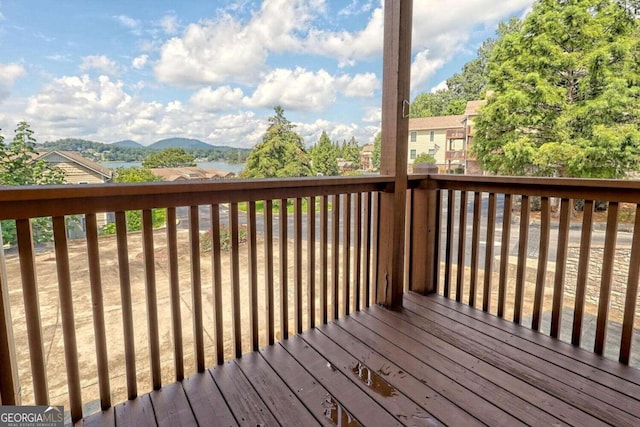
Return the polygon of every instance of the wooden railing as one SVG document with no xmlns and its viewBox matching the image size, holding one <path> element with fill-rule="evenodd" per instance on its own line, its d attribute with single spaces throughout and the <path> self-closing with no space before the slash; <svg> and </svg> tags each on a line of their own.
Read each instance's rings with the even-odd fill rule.
<svg viewBox="0 0 640 427">
<path fill-rule="evenodd" d="M 264 345 L 369 305 L 375 295 L 378 192 L 393 191 L 393 177 L 370 177 L 240 181 L 210 183 L 67 186 L 0 189 L 0 220 L 15 220 L 18 247 L 1 253 L 0 377 L 2 404 L 67 404 L 73 420 L 81 419 L 91 405 L 105 409 L 115 403 L 171 382 Z M 52 217 L 53 245 L 34 245 L 31 220 L 42 217 Z M 86 237 L 70 241 L 65 219 L 79 215 L 86 224 Z M 110 211 L 115 218 L 115 236 L 98 237 L 101 218 Z M 127 212 L 141 212 L 141 233 L 127 232 Z M 160 230 L 153 228 L 154 209 L 166 209 L 166 225 Z M 56 269 L 53 277 L 44 273 L 53 260 Z"/>
<path fill-rule="evenodd" d="M 640 351 L 632 352 L 632 342 L 640 346 L 640 316 L 636 308 L 640 262 L 640 181 L 627 181 L 430 175 L 411 178 L 420 183 L 413 192 L 412 223 L 412 272 L 426 279 L 413 285 L 418 292 L 439 292 L 445 296 L 549 334 L 628 364 L 640 365 Z M 423 268 L 421 259 L 428 260 Z"/>
</svg>

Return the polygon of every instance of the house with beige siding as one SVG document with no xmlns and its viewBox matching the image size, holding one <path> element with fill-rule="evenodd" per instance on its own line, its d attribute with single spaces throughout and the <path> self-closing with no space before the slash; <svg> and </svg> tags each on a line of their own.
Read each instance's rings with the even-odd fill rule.
<svg viewBox="0 0 640 427">
<path fill-rule="evenodd" d="M 464 154 L 465 146 L 464 127 L 465 115 L 444 116 L 420 118 L 413 118 L 409 120 L 408 165 L 411 170 L 415 158 L 422 153 L 431 154 L 436 160 L 436 165 L 441 173 L 452 171 L 464 166 Z"/>
<path fill-rule="evenodd" d="M 59 168 L 63 170 L 65 174 L 65 183 L 70 184 L 89 184 L 106 183 L 111 182 L 113 175 L 112 170 L 104 167 L 97 163 L 84 157 L 77 152 L 67 151 L 59 151 L 55 150 L 41 154 L 36 158 L 45 160 L 51 165 Z"/>
</svg>

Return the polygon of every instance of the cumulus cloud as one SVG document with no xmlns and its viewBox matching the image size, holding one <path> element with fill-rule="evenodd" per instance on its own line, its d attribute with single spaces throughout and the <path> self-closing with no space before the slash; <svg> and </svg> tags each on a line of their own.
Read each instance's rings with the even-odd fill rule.
<svg viewBox="0 0 640 427">
<path fill-rule="evenodd" d="M 15 83 L 15 81 L 24 76 L 26 72 L 23 66 L 15 63 L 3 64 L 0 63 L 0 76 L 3 76 L 0 79 L 0 101 L 6 99 L 9 95 Z"/>
<path fill-rule="evenodd" d="M 347 97 L 373 97 L 376 92 L 381 89 L 381 82 L 374 73 L 365 73 L 363 74 L 358 74 L 352 77 L 347 75 L 343 75 L 337 79 L 338 87 Z"/>
<path fill-rule="evenodd" d="M 303 137 L 306 146 L 310 147 L 318 142 L 323 131 L 326 132 L 331 140 L 341 142 L 355 137 L 360 145 L 372 143 L 375 135 L 378 131 L 378 127 L 369 126 L 363 127 L 357 124 L 352 123 L 348 124 L 320 119 L 318 119 L 311 123 L 294 123 L 296 126 L 295 130 Z"/>
<path fill-rule="evenodd" d="M 132 67 L 139 70 L 140 69 L 144 68 L 148 60 L 149 56 L 145 54 L 143 54 L 133 59 L 132 63 Z"/>
<path fill-rule="evenodd" d="M 118 75 L 120 71 L 119 67 L 114 61 L 110 60 L 107 56 L 103 55 L 96 55 L 84 57 L 80 66 L 80 71 L 96 70 L 100 72 L 111 76 Z"/>
<path fill-rule="evenodd" d="M 117 20 L 121 25 L 130 30 L 135 34 L 140 34 L 140 21 L 125 15 L 118 15 L 113 17 L 113 18 Z"/>
<path fill-rule="evenodd" d="M 176 16 L 171 15 L 167 15 L 162 18 L 159 23 L 160 26 L 166 35 L 175 35 L 178 31 L 178 21 Z"/>
<path fill-rule="evenodd" d="M 238 88 L 232 88 L 229 86 L 224 86 L 214 89 L 210 87 L 204 88 L 199 90 L 191 96 L 190 103 L 199 110 L 204 111 L 218 111 L 232 109 L 236 109 L 242 105 L 244 95 L 242 90 Z"/>
<path fill-rule="evenodd" d="M 381 108 L 379 107 L 370 107 L 368 108 L 367 108 L 364 115 L 362 119 L 363 122 L 368 123 L 377 124 L 379 125 L 381 121 Z"/>
</svg>

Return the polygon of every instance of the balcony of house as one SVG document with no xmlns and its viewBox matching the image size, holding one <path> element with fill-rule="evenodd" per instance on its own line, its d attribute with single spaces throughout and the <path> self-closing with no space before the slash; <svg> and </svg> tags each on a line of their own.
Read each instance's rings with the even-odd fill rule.
<svg viewBox="0 0 640 427">
<path fill-rule="evenodd" d="M 64 405 L 68 422 L 91 425 L 477 425 L 637 425 L 640 420 L 639 319 L 636 308 L 640 253 L 640 182 L 620 181 L 517 178 L 424 174 L 407 178 L 406 206 L 392 217 L 406 218 L 401 235 L 400 281 L 391 282 L 392 255 L 385 199 L 396 191 L 394 176 L 276 180 L 0 189 L 0 219 L 16 225 L 17 247 L 5 249 L 2 264 L 1 395 L 3 404 Z M 100 236 L 95 215 L 115 211 L 115 235 Z M 35 244 L 32 230 L 49 221 L 53 236 L 52 244 Z M 80 217 L 86 222 L 86 237 L 69 239 L 69 220 Z M 142 232 L 127 232 L 131 216 L 140 217 Z M 167 216 L 163 226 L 154 229 L 153 218 L 159 210 Z"/>
</svg>

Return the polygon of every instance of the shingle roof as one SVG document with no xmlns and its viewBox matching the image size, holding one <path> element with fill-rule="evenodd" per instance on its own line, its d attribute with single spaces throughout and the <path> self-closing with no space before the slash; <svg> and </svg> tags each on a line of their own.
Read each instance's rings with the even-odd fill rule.
<svg viewBox="0 0 640 427">
<path fill-rule="evenodd" d="M 56 154 L 78 164 L 99 174 L 107 178 L 112 178 L 112 170 L 101 165 L 91 160 L 84 157 L 79 153 L 71 151 L 64 151 L 54 150 L 42 154 L 37 157 L 38 159 L 42 159 L 54 154 Z"/>
<path fill-rule="evenodd" d="M 487 103 L 487 101 L 485 100 L 474 100 L 472 101 L 468 101 L 466 107 L 465 111 L 465 115 L 475 115 L 477 114 L 479 109 Z"/>
<path fill-rule="evenodd" d="M 457 128 L 463 128 L 464 115 L 453 115 L 449 116 L 444 116 L 421 118 L 413 118 L 409 120 L 409 130 L 415 131 L 420 130 L 452 129 Z"/>
</svg>

